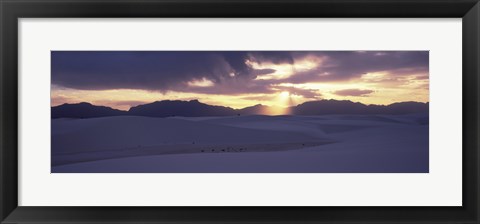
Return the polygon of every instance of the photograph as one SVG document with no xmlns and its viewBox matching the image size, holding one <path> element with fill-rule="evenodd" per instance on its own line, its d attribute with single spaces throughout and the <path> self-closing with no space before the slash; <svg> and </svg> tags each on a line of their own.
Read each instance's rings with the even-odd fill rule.
<svg viewBox="0 0 480 224">
<path fill-rule="evenodd" d="M 51 123 L 51 173 L 429 173 L 429 51 L 318 51 L 229 50 L 225 51 L 51 51 L 51 85 L 50 89 Z"/>
</svg>

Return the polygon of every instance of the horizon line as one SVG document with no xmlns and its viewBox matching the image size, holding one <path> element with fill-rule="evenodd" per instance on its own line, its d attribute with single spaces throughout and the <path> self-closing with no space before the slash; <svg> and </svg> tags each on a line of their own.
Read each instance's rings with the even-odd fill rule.
<svg viewBox="0 0 480 224">
<path fill-rule="evenodd" d="M 115 108 L 109 106 L 94 104 L 85 101 L 76 103 L 65 103 L 54 106 L 50 106 L 51 108 L 66 105 L 89 104 L 93 106 L 107 107 L 108 108 L 112 109 L 126 112 L 130 111 L 133 107 L 155 103 L 157 102 L 170 101 L 189 102 L 196 101 L 203 104 L 211 106 L 216 106 L 229 108 L 235 110 L 239 110 L 251 107 L 258 106 L 263 106 L 277 108 L 287 109 L 287 108 L 299 106 L 299 105 L 311 102 L 330 101 L 340 101 L 338 102 L 347 101 L 353 103 L 358 103 L 367 106 L 389 106 L 398 103 L 405 103 L 409 102 L 418 103 L 429 104 L 429 101 L 425 102 L 415 101 L 404 101 L 396 102 L 389 104 L 366 104 L 356 101 L 347 100 L 325 99 L 316 100 L 308 101 L 294 105 L 286 107 L 276 106 L 270 106 L 262 104 L 257 104 L 236 109 L 228 106 L 217 105 L 213 105 L 201 102 L 201 101 L 197 99 L 187 100 L 170 100 L 166 99 L 166 100 L 155 101 L 151 102 L 147 102 L 143 104 L 139 104 L 135 106 L 131 106 L 128 110 L 124 110 Z"/>
</svg>

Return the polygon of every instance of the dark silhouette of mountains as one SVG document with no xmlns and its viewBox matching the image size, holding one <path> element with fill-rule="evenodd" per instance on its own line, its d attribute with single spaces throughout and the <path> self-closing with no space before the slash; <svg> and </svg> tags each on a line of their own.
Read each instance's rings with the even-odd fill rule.
<svg viewBox="0 0 480 224">
<path fill-rule="evenodd" d="M 429 107 L 428 103 L 412 102 L 405 102 L 395 103 L 388 105 L 367 105 L 357 102 L 346 101 L 330 100 L 323 100 L 319 101 L 312 101 L 303 103 L 293 107 L 291 107 L 291 113 L 297 115 L 316 115 L 339 114 L 402 114 L 417 113 L 428 112 Z"/>
<path fill-rule="evenodd" d="M 266 114 L 266 110 L 267 112 L 271 107 L 260 104 L 258 104 L 256 105 L 237 110 L 238 112 L 238 114 L 243 115 L 262 114 Z"/>
<path fill-rule="evenodd" d="M 177 101 L 165 100 L 137 106 L 133 107 L 128 111 L 122 111 L 103 106 L 96 106 L 89 103 L 67 104 L 52 107 L 52 118 L 86 118 L 127 115 L 138 116 L 161 117 L 180 116 L 191 117 L 214 116 L 232 116 L 262 114 L 269 114 L 265 111 L 273 111 L 276 109 L 260 104 L 240 109 L 235 109 L 228 107 L 218 106 L 214 106 L 202 103 L 197 100 L 185 101 Z M 429 103 L 411 102 L 403 102 L 386 105 L 366 105 L 361 103 L 344 100 L 322 100 L 306 102 L 289 108 L 288 109 L 292 115 L 317 115 L 340 114 L 356 114 L 360 115 L 375 114 L 391 114 L 428 113 L 429 107 Z"/>
<path fill-rule="evenodd" d="M 197 100 L 185 101 L 174 101 L 167 100 L 163 101 L 157 101 L 152 103 L 136 106 L 131 108 L 128 112 L 131 115 L 143 116 L 158 117 L 181 116 L 191 117 L 212 116 L 231 116 L 236 115 L 236 110 L 228 107 L 218 106 L 213 106 L 201 103 Z"/>
<path fill-rule="evenodd" d="M 89 103 L 82 102 L 77 104 L 65 104 L 51 108 L 51 118 L 59 118 L 63 117 L 72 118 L 90 118 L 97 117 L 114 116 L 127 115 L 127 112 L 103 106 L 96 106 Z"/>
</svg>

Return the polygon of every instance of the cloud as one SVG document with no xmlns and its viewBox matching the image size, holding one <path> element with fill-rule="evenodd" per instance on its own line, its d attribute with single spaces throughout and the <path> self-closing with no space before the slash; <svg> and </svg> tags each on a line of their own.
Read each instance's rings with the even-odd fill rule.
<svg viewBox="0 0 480 224">
<path fill-rule="evenodd" d="M 214 83 L 211 81 L 207 79 L 203 78 L 200 80 L 194 80 L 187 83 L 189 86 L 202 87 L 209 87 L 214 86 Z"/>
<path fill-rule="evenodd" d="M 274 87 L 281 83 L 332 82 L 359 78 L 368 73 L 383 72 L 388 73 L 390 79 L 413 74 L 423 78 L 428 78 L 428 68 L 429 58 L 427 51 L 365 51 L 361 52 L 353 51 L 52 51 L 51 55 L 52 75 L 52 85 L 62 88 L 69 88 L 83 90 L 136 89 L 161 92 L 172 91 L 219 94 L 270 93 L 276 91 Z M 292 89 L 291 92 L 309 98 L 319 97 L 317 90 Z M 293 69 L 291 74 L 285 74 L 274 68 L 295 68 L 295 63 L 300 68 L 302 64 L 310 66 L 300 69 Z M 258 76 L 275 75 L 276 79 L 256 79 Z M 255 68 L 251 65 L 263 65 Z"/>
<path fill-rule="evenodd" d="M 272 73 L 272 69 L 256 70 L 247 64 L 247 60 L 257 60 L 256 57 L 276 63 L 277 62 L 292 61 L 288 52 L 271 53 L 238 51 L 219 52 L 209 51 L 53 51 L 51 55 L 52 59 L 52 83 L 60 86 L 77 89 L 92 90 L 115 89 L 140 89 L 164 91 L 184 87 L 189 81 L 206 79 L 218 84 L 230 79 L 254 79 L 256 75 Z"/>
<path fill-rule="evenodd" d="M 327 81 L 341 81 L 361 77 L 363 74 L 375 72 L 388 72 L 394 75 L 406 75 L 414 73 L 428 73 L 429 59 L 429 55 L 428 51 L 389 51 L 385 52 L 371 51 L 362 52 L 346 51 L 333 51 L 331 52 L 312 52 L 305 55 L 310 55 L 316 57 L 324 57 L 322 65 L 310 70 L 300 72 L 286 80 L 282 80 L 292 83 L 314 82 Z"/>
<path fill-rule="evenodd" d="M 345 89 L 343 90 L 339 90 L 334 92 L 334 94 L 341 96 L 366 96 L 374 92 L 373 90 L 369 90 L 353 89 Z"/>
<path fill-rule="evenodd" d="M 302 96 L 305 98 L 314 99 L 318 99 L 322 96 L 319 92 L 318 90 L 312 89 L 307 89 L 299 88 L 288 86 L 275 86 L 274 88 L 279 91 L 286 91 L 290 94 L 301 96 Z"/>
<path fill-rule="evenodd" d="M 52 59 L 52 80 L 53 84 L 64 86 L 69 88 L 91 90 L 118 89 L 135 89 L 160 90 L 167 90 L 182 83 L 195 79 L 200 79 L 205 78 L 211 80 L 217 80 L 225 73 L 235 72 L 242 73 L 242 67 L 237 72 L 225 59 L 210 53 L 200 53 L 192 52 L 188 53 L 178 52 L 110 52 L 106 51 L 88 52 L 75 52 L 55 51 L 51 53 Z"/>
<path fill-rule="evenodd" d="M 248 96 L 246 96 L 240 98 L 246 100 L 263 101 L 270 101 L 275 99 L 276 97 L 277 96 L 269 95 L 264 95 L 266 94 L 262 95 Z"/>
</svg>

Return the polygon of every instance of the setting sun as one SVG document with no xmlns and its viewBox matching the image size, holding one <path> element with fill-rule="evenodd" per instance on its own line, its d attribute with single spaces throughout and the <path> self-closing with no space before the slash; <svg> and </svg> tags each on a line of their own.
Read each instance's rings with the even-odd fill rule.
<svg viewBox="0 0 480 224">
<path fill-rule="evenodd" d="M 289 97 L 290 95 L 291 94 L 287 91 L 284 91 L 280 93 L 280 97 L 283 99 L 285 99 Z"/>
</svg>

